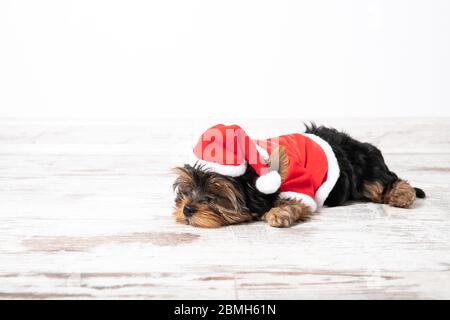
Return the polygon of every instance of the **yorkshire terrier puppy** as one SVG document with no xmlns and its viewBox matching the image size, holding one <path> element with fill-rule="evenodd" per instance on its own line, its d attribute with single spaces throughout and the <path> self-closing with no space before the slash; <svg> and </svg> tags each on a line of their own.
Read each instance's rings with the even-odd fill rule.
<svg viewBox="0 0 450 320">
<path fill-rule="evenodd" d="M 197 227 L 212 228 L 256 220 L 263 220 L 273 227 L 288 227 L 296 223 L 308 220 L 314 212 L 323 205 L 331 207 L 342 205 L 350 200 L 367 201 L 403 208 L 409 208 L 417 198 L 425 198 L 424 190 L 411 187 L 407 181 L 401 179 L 388 168 L 379 149 L 368 143 L 359 142 L 348 135 L 335 129 L 312 124 L 307 126 L 305 132 L 282 136 L 265 140 L 253 140 L 238 126 L 217 125 L 207 130 L 200 138 L 194 149 L 194 162 L 174 169 L 177 176 L 173 186 L 176 193 L 174 217 L 178 223 L 187 224 Z"/>
</svg>

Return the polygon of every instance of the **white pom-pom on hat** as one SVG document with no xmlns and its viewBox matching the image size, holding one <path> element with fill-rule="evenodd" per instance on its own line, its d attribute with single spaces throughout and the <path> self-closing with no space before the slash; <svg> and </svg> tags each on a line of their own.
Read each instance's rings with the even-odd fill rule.
<svg viewBox="0 0 450 320">
<path fill-rule="evenodd" d="M 281 177 L 277 171 L 270 171 L 268 173 L 257 178 L 256 183 L 256 188 L 261 192 L 265 194 L 270 194 L 274 193 L 280 188 L 281 184 Z"/>
</svg>

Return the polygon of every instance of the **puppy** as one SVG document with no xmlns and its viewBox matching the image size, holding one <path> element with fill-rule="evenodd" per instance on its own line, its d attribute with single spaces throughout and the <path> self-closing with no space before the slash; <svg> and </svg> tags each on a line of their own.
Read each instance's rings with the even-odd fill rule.
<svg viewBox="0 0 450 320">
<path fill-rule="evenodd" d="M 294 224 L 308 220 L 315 211 L 322 206 L 338 206 L 352 200 L 380 203 L 402 208 L 409 208 L 417 198 L 425 198 L 424 190 L 411 187 L 409 183 L 401 179 L 387 167 L 380 151 L 374 145 L 357 141 L 345 133 L 324 126 L 306 125 L 305 133 L 296 133 L 263 140 L 252 140 L 242 128 L 236 125 L 227 126 L 221 124 L 210 128 L 200 137 L 193 151 L 194 163 L 175 168 L 174 172 L 177 176 L 173 185 L 176 195 L 174 217 L 177 222 L 198 227 L 212 228 L 257 220 L 265 220 L 272 227 L 288 227 Z"/>
</svg>

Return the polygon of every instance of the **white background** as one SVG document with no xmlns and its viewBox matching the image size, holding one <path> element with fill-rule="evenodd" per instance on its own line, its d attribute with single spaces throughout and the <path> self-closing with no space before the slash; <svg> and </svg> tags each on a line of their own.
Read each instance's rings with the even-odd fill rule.
<svg viewBox="0 0 450 320">
<path fill-rule="evenodd" d="M 371 116 L 450 116 L 450 0 L 400 1 L 242 1 L 110 1 L 77 0 L 73 1 L 17 1 L 1 0 L 0 5 L 0 116 L 65 117 L 148 117 L 197 116 L 270 117 Z"/>
</svg>

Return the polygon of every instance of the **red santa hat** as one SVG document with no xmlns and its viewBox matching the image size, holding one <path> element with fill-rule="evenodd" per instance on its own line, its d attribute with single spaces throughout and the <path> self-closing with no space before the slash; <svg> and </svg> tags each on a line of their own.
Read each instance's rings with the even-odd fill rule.
<svg viewBox="0 0 450 320">
<path fill-rule="evenodd" d="M 280 188 L 281 182 L 281 177 L 277 171 L 270 171 L 266 163 L 268 158 L 261 155 L 256 144 L 246 133 L 242 128 L 236 125 L 227 126 L 222 124 L 219 124 L 208 129 L 202 134 L 193 150 L 195 156 L 194 160 L 213 172 L 233 177 L 238 177 L 245 173 L 247 164 L 251 166 L 259 176 L 256 181 L 256 188 L 261 192 L 267 194 L 275 193 Z"/>
</svg>

